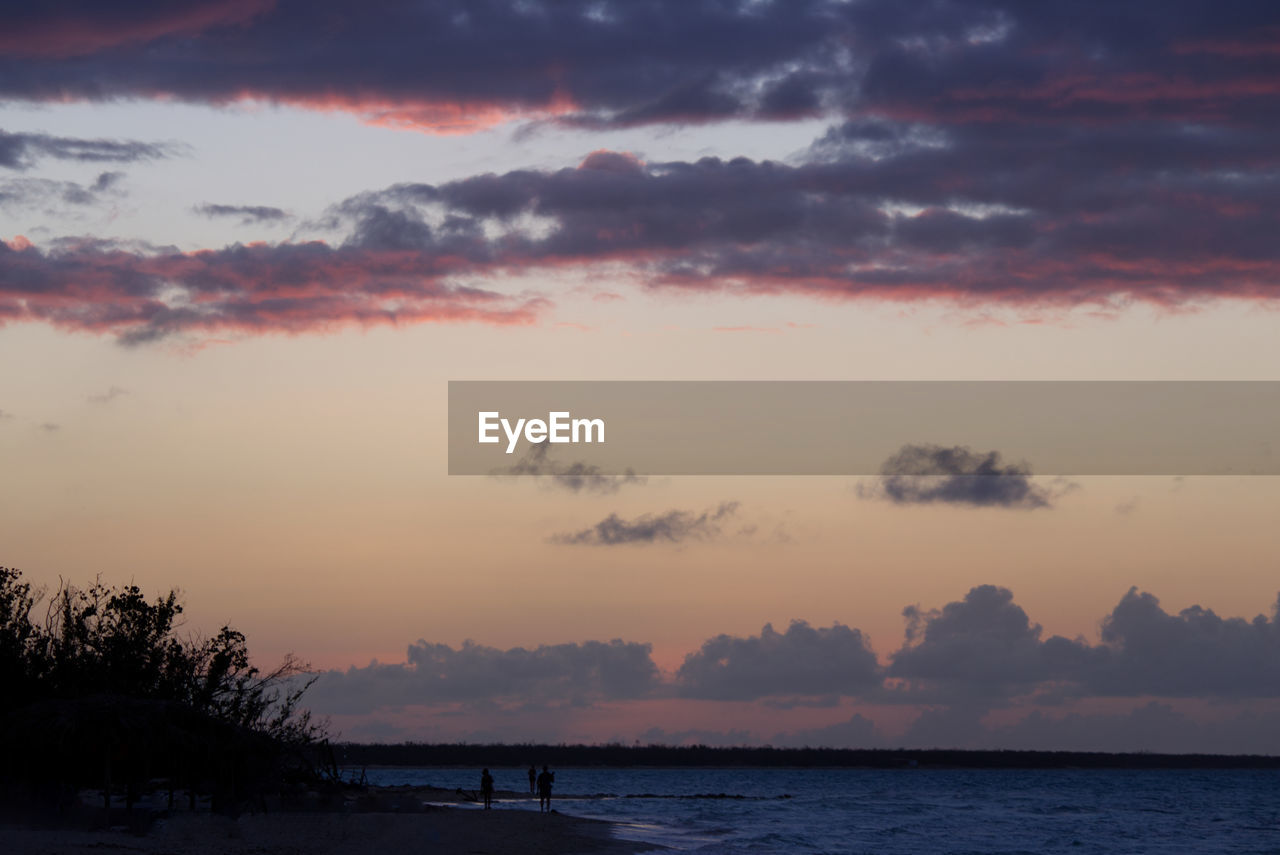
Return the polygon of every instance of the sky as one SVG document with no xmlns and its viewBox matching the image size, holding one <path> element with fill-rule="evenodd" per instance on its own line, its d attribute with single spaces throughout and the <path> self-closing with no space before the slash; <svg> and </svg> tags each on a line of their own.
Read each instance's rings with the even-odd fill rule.
<svg viewBox="0 0 1280 855">
<path fill-rule="evenodd" d="M 1274 477 L 1058 477 L 1006 460 L 1005 490 L 971 490 L 965 474 L 1000 448 L 968 448 L 941 489 L 883 477 L 572 477 L 571 460 L 544 461 L 522 478 L 447 475 L 448 380 L 1280 380 L 1280 14 L 1265 2 L 717 2 L 458 2 L 231 0 L 100 3 L 58 0 L 5 8 L 0 61 L 0 560 L 51 591 L 64 579 L 182 590 L 191 634 L 236 625 L 264 665 L 293 651 L 320 674 L 307 697 L 343 739 L 572 741 L 1280 752 L 1280 545 L 1273 521 L 1280 485 Z"/>
</svg>

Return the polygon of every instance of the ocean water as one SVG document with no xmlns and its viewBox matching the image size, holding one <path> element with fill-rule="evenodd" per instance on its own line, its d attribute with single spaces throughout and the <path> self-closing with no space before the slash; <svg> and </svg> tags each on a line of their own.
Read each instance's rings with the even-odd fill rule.
<svg viewBox="0 0 1280 855">
<path fill-rule="evenodd" d="M 619 821 L 618 835 L 704 855 L 723 853 L 1242 853 L 1280 853 L 1280 771 L 1192 770 L 950 770 L 922 768 L 893 770 L 831 769 L 631 769 L 557 768 L 554 807 L 567 814 Z M 410 784 L 476 790 L 479 769 L 423 768 L 368 769 L 371 785 Z M 492 769 L 498 790 L 527 790 L 527 769 Z M 497 800 L 496 809 L 537 810 L 536 802 Z"/>
</svg>

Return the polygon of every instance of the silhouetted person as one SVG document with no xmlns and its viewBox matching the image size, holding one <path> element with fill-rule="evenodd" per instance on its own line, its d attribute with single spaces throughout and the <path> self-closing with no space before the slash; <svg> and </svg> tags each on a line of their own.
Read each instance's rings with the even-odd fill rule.
<svg viewBox="0 0 1280 855">
<path fill-rule="evenodd" d="M 552 789 L 554 781 L 554 774 L 549 771 L 548 767 L 544 765 L 542 773 L 538 775 L 536 780 L 540 803 L 540 812 L 549 812 L 551 808 Z"/>
<path fill-rule="evenodd" d="M 487 768 L 482 770 L 480 790 L 482 795 L 484 809 L 490 809 L 494 788 L 494 779 Z"/>
<path fill-rule="evenodd" d="M 531 764 L 528 771 L 528 778 L 530 794 L 534 794 L 536 790 L 536 782 L 537 774 L 536 767 Z"/>
</svg>

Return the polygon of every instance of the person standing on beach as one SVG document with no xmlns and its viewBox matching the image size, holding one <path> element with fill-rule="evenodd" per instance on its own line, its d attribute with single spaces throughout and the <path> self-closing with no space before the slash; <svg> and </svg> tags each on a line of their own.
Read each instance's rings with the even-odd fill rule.
<svg viewBox="0 0 1280 855">
<path fill-rule="evenodd" d="M 540 812 L 550 812 L 551 808 L 551 802 L 552 788 L 554 781 L 554 774 L 549 771 L 548 767 L 544 765 L 542 773 L 537 778 L 537 785 L 540 801 Z"/>
<path fill-rule="evenodd" d="M 494 788 L 494 779 L 487 768 L 482 770 L 480 790 L 482 795 L 484 809 L 490 809 Z"/>
<path fill-rule="evenodd" d="M 535 765 L 531 764 L 528 771 L 529 790 L 531 795 L 535 793 L 536 780 L 537 774 Z"/>
</svg>

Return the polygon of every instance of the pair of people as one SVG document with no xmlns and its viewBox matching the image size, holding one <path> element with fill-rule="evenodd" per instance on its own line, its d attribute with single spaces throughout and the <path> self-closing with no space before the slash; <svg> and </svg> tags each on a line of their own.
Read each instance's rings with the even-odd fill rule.
<svg viewBox="0 0 1280 855">
<path fill-rule="evenodd" d="M 548 767 L 544 765 L 542 773 L 538 774 L 535 766 L 531 765 L 528 772 L 531 794 L 536 790 L 539 796 L 540 812 L 549 812 L 551 808 L 552 789 L 554 782 L 554 773 L 550 772 Z M 494 779 L 486 767 L 482 772 L 480 789 L 484 809 L 490 809 L 494 790 Z"/>
</svg>

